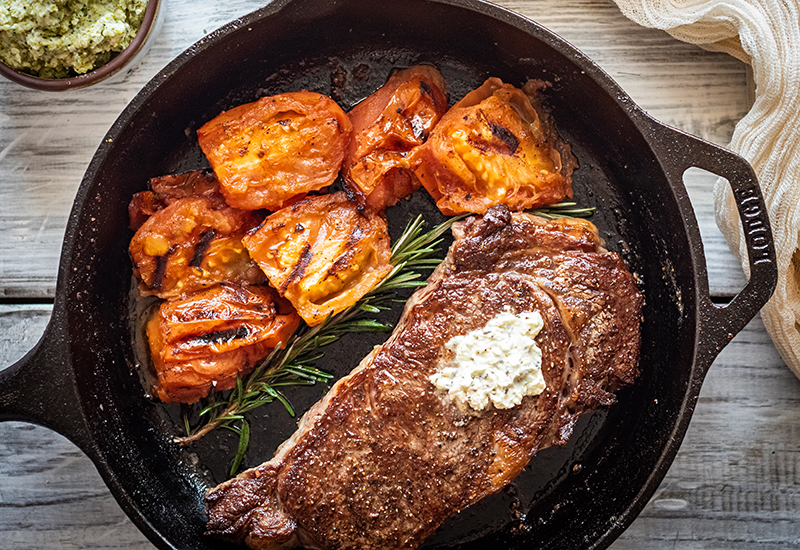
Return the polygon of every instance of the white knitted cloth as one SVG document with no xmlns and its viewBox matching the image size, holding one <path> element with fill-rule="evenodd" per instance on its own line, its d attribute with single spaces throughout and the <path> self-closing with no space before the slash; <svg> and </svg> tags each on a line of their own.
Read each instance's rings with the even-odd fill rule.
<svg viewBox="0 0 800 550">
<path fill-rule="evenodd" d="M 762 318 L 778 350 L 793 372 L 800 377 L 800 252 L 797 247 L 800 236 L 800 5 L 794 0 L 615 0 L 624 14 L 641 25 L 665 30 L 678 39 L 712 50 L 725 52 L 751 64 L 756 85 L 754 105 L 748 114 L 736 125 L 729 148 L 747 159 L 755 169 L 764 195 L 775 240 L 779 273 L 776 293 L 762 311 Z M 730 247 L 748 272 L 747 255 L 739 218 L 731 191 L 724 180 L 719 180 L 714 191 L 716 220 Z"/>
</svg>

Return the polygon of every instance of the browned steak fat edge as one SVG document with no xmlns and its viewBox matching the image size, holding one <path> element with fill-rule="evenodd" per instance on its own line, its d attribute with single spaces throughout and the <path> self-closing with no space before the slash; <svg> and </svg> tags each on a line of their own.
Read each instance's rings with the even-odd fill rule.
<svg viewBox="0 0 800 550">
<path fill-rule="evenodd" d="M 487 495 L 500 490 L 523 469 L 538 449 L 566 442 L 580 413 L 614 403 L 613 391 L 637 378 L 642 297 L 620 257 L 603 249 L 595 227 L 585 220 L 548 220 L 521 213 L 511 214 L 503 205 L 454 227 L 455 241 L 446 258 L 429 279 L 429 284 L 412 296 L 394 333 L 304 416 L 296 433 L 280 447 L 272 460 L 218 486 L 207 494 L 208 533 L 247 544 L 254 549 L 287 548 L 298 545 L 322 549 L 415 548 L 431 535 L 445 519 Z M 542 351 L 546 391 L 511 409 L 490 409 L 477 416 L 464 415 L 429 382 L 445 343 L 452 337 L 481 327 L 507 307 L 513 312 L 539 310 L 545 325 L 536 340 Z"/>
</svg>

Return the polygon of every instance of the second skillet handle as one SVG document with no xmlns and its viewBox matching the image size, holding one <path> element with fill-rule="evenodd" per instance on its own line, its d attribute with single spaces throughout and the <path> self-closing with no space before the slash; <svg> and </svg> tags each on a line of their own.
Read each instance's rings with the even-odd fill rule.
<svg viewBox="0 0 800 550">
<path fill-rule="evenodd" d="M 0 371 L 0 421 L 23 421 L 43 425 L 65 436 L 87 453 L 91 448 L 88 426 L 80 405 L 74 374 L 67 358 L 65 333 L 60 325 L 56 307 L 48 325 L 36 346 L 21 359 L 12 365 Z"/>
<path fill-rule="evenodd" d="M 727 305 L 719 306 L 713 304 L 708 293 L 708 286 L 704 280 L 699 298 L 700 322 L 699 357 L 706 359 L 701 363 L 706 368 L 732 337 L 744 327 L 770 298 L 777 284 L 778 273 L 773 238 L 767 211 L 753 168 L 745 159 L 735 153 L 691 135 L 651 120 L 660 127 L 649 135 L 651 145 L 669 176 L 674 188 L 683 189 L 682 177 L 685 171 L 692 167 L 700 168 L 727 179 L 731 187 L 742 225 L 748 256 L 750 276 L 746 285 Z M 693 250 L 703 250 L 699 232 L 692 223 L 690 238 L 699 244 Z M 705 257 L 694 259 L 705 266 Z"/>
</svg>

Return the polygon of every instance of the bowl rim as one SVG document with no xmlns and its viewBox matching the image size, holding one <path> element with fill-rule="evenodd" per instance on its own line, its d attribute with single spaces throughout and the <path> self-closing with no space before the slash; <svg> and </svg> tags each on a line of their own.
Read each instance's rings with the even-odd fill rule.
<svg viewBox="0 0 800 550">
<path fill-rule="evenodd" d="M 103 65 L 84 74 L 67 78 L 50 79 L 38 77 L 12 68 L 0 60 L 0 75 L 20 85 L 37 90 L 55 92 L 83 88 L 107 79 L 117 73 L 139 53 L 154 30 L 156 18 L 159 11 L 161 0 L 148 0 L 142 22 L 136 34 L 128 46 L 115 57 Z"/>
</svg>

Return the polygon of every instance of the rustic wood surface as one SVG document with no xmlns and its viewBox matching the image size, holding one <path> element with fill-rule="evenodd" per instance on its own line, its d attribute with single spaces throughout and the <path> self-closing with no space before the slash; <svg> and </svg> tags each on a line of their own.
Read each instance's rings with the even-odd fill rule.
<svg viewBox="0 0 800 550">
<path fill-rule="evenodd" d="M 800 547 L 800 383 L 781 360 L 757 318 L 725 349 L 710 371 L 686 438 L 664 482 L 638 519 L 611 547 L 615 549 L 780 549 Z M 74 194 L 97 145 L 128 101 L 167 62 L 205 34 L 264 3 L 246 0 L 165 0 L 166 21 L 162 32 L 145 61 L 122 81 L 62 94 L 46 94 L 0 81 L 0 198 L 0 344 L 0 367 L 12 363 L 34 345 L 49 318 L 61 241 Z M 749 104 L 746 67 L 735 59 L 676 41 L 660 31 L 642 28 L 624 18 L 611 0 L 505 0 L 499 3 L 542 23 L 585 52 L 616 80 L 638 103 L 657 119 L 719 144 L 728 142 L 736 121 L 746 113 Z M 70 442 L 45 428 L 14 422 L 0 425 L 0 547 L 20 550 L 113 549 L 150 550 L 154 548 L 123 514 L 89 460 Z M 693 169 L 685 177 L 703 233 L 713 297 L 724 301 L 744 284 L 743 272 L 714 225 L 711 190 L 716 177 Z"/>
</svg>

